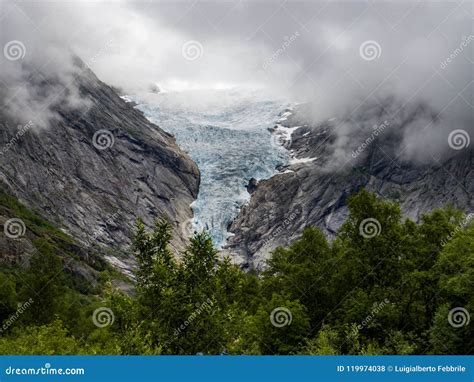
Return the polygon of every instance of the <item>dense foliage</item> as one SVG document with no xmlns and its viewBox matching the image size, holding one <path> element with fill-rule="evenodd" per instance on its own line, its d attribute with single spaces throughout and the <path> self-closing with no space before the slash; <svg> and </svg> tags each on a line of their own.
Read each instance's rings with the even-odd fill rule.
<svg viewBox="0 0 474 382">
<path fill-rule="evenodd" d="M 436 210 L 424 216 L 420 224 L 402 218 L 399 206 L 363 190 L 349 200 L 350 216 L 331 243 L 317 228 L 308 227 L 300 239 L 287 248 L 276 248 L 263 273 L 244 272 L 219 256 L 206 232 L 196 234 L 185 251 L 177 257 L 170 248 L 171 226 L 166 220 L 159 220 L 151 233 L 138 221 L 133 245 L 138 264 L 135 293 L 127 295 L 105 282 L 100 293 L 82 293 L 61 274 L 61 265 L 54 247 L 45 242 L 35 242 L 39 249 L 33 256 L 28 270 L 4 269 L 0 275 L 0 354 L 407 354 L 471 354 L 474 349 L 474 330 L 468 314 L 474 312 L 474 225 L 458 211 L 451 208 Z"/>
</svg>

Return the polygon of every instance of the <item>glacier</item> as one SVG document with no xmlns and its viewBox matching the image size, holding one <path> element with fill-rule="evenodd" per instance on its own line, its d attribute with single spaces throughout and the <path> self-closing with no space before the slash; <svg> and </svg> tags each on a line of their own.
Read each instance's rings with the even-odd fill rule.
<svg viewBox="0 0 474 382">
<path fill-rule="evenodd" d="M 274 126 L 291 104 L 286 100 L 273 98 L 259 91 L 228 89 L 207 89 L 172 92 L 132 94 L 126 98 L 135 102 L 137 109 L 141 110 L 148 119 L 176 137 L 177 143 L 186 151 L 197 164 L 201 172 L 201 183 L 198 196 L 191 206 L 194 212 L 193 225 L 195 231 L 205 230 L 209 232 L 216 247 L 220 249 L 224 246 L 229 235 L 228 226 L 238 214 L 241 207 L 249 200 L 250 196 L 245 187 L 251 178 L 259 180 L 269 178 L 278 172 L 278 168 L 289 163 L 288 151 L 273 138 L 269 128 Z"/>
</svg>

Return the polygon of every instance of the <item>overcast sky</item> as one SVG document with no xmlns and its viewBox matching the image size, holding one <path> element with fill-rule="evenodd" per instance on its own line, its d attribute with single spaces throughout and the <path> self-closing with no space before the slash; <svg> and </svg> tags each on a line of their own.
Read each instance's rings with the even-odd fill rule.
<svg viewBox="0 0 474 382">
<path fill-rule="evenodd" d="M 353 1 L 336 2 L 300 1 L 70 1 L 54 2 L 43 1 L 17 2 L 0 0 L 0 41 L 4 51 L 0 79 L 6 86 L 23 77 L 26 66 L 40 68 L 42 72 L 64 73 L 65 78 L 70 70 L 68 56 L 71 51 L 77 54 L 91 67 L 102 80 L 131 92 L 147 88 L 152 82 L 171 89 L 227 87 L 263 88 L 296 101 L 308 101 L 314 104 L 314 118 L 323 119 L 349 111 L 362 102 L 374 102 L 392 95 L 404 102 L 425 102 L 444 118 L 445 122 L 430 131 L 444 137 L 448 127 L 456 126 L 472 132 L 473 118 L 473 66 L 474 56 L 473 3 L 469 1 L 438 2 L 426 1 L 389 2 Z M 19 60 L 5 59 L 6 45 L 12 41 L 21 41 L 22 56 Z"/>
</svg>

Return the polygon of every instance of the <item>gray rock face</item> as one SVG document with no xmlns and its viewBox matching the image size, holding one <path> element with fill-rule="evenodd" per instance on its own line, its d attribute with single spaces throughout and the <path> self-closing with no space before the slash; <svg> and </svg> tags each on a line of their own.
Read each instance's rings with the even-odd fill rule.
<svg viewBox="0 0 474 382">
<path fill-rule="evenodd" d="M 55 245 L 55 254 L 60 257 L 65 271 L 75 276 L 76 279 L 82 279 L 94 288 L 97 284 L 99 275 L 98 269 L 103 269 L 105 261 L 101 257 L 97 257 L 88 253 L 84 248 L 63 237 L 57 236 L 51 231 L 53 237 L 49 237 Z M 32 229 L 26 229 L 23 236 L 15 237 L 8 237 L 4 232 L 0 233 L 0 265 L 6 264 L 15 266 L 26 269 L 30 267 L 30 261 L 33 254 L 37 251 L 37 247 L 33 244 L 36 239 L 44 238 L 41 233 L 37 231 L 37 227 L 28 227 Z M 12 211 L 4 206 L 0 206 L 0 224 L 3 228 L 7 224 L 12 215 Z M 39 218 L 37 215 L 34 219 L 39 223 Z"/>
<path fill-rule="evenodd" d="M 91 106 L 86 110 L 75 110 L 57 103 L 53 106 L 59 117 L 52 121 L 48 128 L 36 128 L 34 119 L 30 123 L 30 127 L 22 136 L 17 136 L 17 121 L 0 113 L 0 179 L 15 196 L 26 205 L 40 211 L 47 219 L 63 229 L 86 247 L 95 246 L 112 250 L 115 255 L 131 244 L 135 218 L 140 217 L 150 228 L 156 218 L 167 215 L 175 229 L 174 247 L 181 248 L 185 241 L 181 226 L 193 216 L 190 205 L 197 196 L 200 178 L 197 166 L 177 145 L 174 138 L 151 123 L 139 112 L 122 100 L 112 88 L 98 80 L 90 70 L 83 67 L 74 79 L 82 97 L 90 100 Z M 133 266 L 133 259 L 122 258 L 128 266 Z M 100 130 L 106 130 L 108 135 L 93 136 Z M 44 91 L 49 91 L 45 82 Z M 101 144 L 108 148 L 101 149 Z"/>
<path fill-rule="evenodd" d="M 315 225 L 332 238 L 349 214 L 346 205 L 347 198 L 363 187 L 382 196 L 399 202 L 405 215 L 418 222 L 422 214 L 450 203 L 468 213 L 473 211 L 474 175 L 474 158 L 472 146 L 459 151 L 454 156 L 434 158 L 428 163 L 422 164 L 404 161 L 398 155 L 403 127 L 421 114 L 430 114 L 427 110 L 420 106 L 404 113 L 398 120 L 389 119 L 389 125 L 371 130 L 373 139 L 360 150 L 355 152 L 350 150 L 343 155 L 337 155 L 337 135 L 333 133 L 340 121 L 330 121 L 317 125 L 313 125 L 301 117 L 302 111 L 297 109 L 294 114 L 281 124 L 288 128 L 301 126 L 292 133 L 291 140 L 283 145 L 291 151 L 293 158 L 291 165 L 270 179 L 259 182 L 248 204 L 244 207 L 229 229 L 234 235 L 229 239 L 227 252 L 246 267 L 262 269 L 272 250 L 278 246 L 286 246 L 299 237 L 306 226 Z M 381 107 L 371 110 L 361 110 L 358 116 L 352 116 L 351 121 L 355 119 L 360 123 L 371 113 L 378 116 L 376 120 L 385 121 L 390 113 Z M 355 146 L 359 147 L 361 140 L 357 140 Z"/>
<path fill-rule="evenodd" d="M 32 254 L 35 252 L 35 248 L 32 242 L 29 237 L 22 237 L 17 239 L 13 239 L 9 238 L 2 233 L 0 236 L 0 262 L 4 262 L 28 268 Z M 9 218 L 0 213 L 0 223 L 2 228 Z"/>
</svg>

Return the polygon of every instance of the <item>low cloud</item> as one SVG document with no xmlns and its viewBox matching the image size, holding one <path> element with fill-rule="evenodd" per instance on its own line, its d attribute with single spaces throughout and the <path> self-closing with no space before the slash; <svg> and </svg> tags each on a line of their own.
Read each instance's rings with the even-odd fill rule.
<svg viewBox="0 0 474 382">
<path fill-rule="evenodd" d="M 394 151 L 404 160 L 427 162 L 435 156 L 456 154 L 448 145 L 447 138 L 452 129 L 463 129 L 473 138 L 473 68 L 472 7 L 460 2 L 406 2 L 402 3 L 334 2 L 215 2 L 114 1 L 100 2 L 80 1 L 27 3 L 4 1 L 0 8 L 2 49 L 11 41 L 21 41 L 26 51 L 16 60 L 9 60 L 4 54 L 1 58 L 1 91 L 8 113 L 45 126 L 55 115 L 54 103 L 58 101 L 87 109 L 87 103 L 80 96 L 74 81 L 77 68 L 73 64 L 73 54 L 78 55 L 104 81 L 128 93 L 147 92 L 153 84 L 174 90 L 233 87 L 265 89 L 272 96 L 311 103 L 311 120 L 317 123 L 335 116 L 344 121 L 335 133 L 334 152 L 342 157 L 349 154 L 371 135 L 366 126 L 379 125 L 388 117 L 375 115 L 360 124 L 360 112 L 381 105 L 390 110 L 388 131 L 400 137 Z M 400 121 L 415 109 L 424 110 L 402 126 L 391 121 Z M 44 79 L 54 82 L 44 87 Z"/>
</svg>

